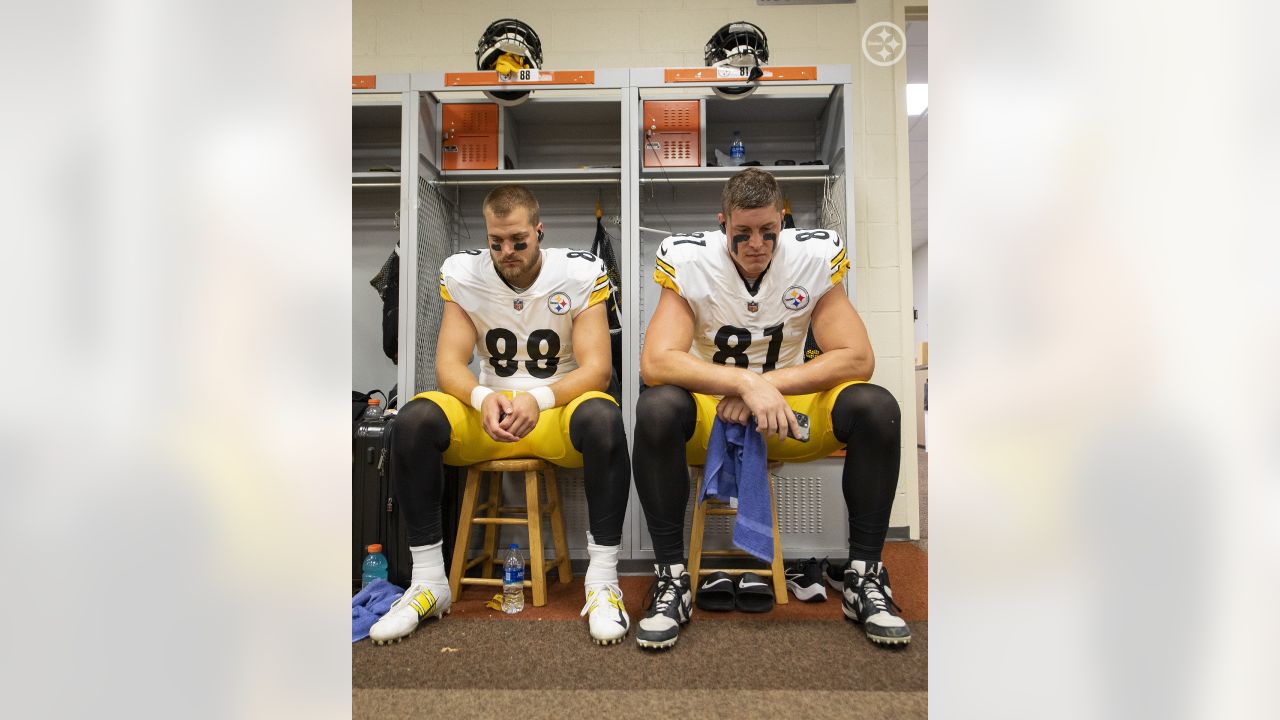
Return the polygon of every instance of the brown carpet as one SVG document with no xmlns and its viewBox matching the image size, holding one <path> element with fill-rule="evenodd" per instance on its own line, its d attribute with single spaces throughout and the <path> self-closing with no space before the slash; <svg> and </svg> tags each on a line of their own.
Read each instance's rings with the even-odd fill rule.
<svg viewBox="0 0 1280 720">
<path fill-rule="evenodd" d="M 844 619 L 834 591 L 825 603 L 790 602 L 762 615 L 697 611 L 673 649 L 657 652 L 639 649 L 632 632 L 621 645 L 602 647 L 590 643 L 584 622 L 577 616 L 583 600 L 580 577 L 565 587 L 551 582 L 548 605 L 510 617 L 485 607 L 488 588 L 468 588 L 445 621 L 430 621 L 402 643 L 378 647 L 365 640 L 353 646 L 353 716 L 382 718 L 433 715 L 468 717 L 516 713 L 523 717 L 553 717 L 602 712 L 610 717 L 686 715 L 830 715 L 838 708 L 858 707 L 858 717 L 906 718 L 927 716 L 927 556 L 909 543 L 889 543 L 884 555 L 904 617 L 912 622 L 913 642 L 904 648 L 885 648 L 871 644 L 858 626 Z M 636 622 L 650 577 L 623 577 L 622 584 L 629 613 Z M 519 690 L 516 710 L 511 697 L 491 690 Z"/>
<path fill-rule="evenodd" d="M 883 692 L 787 690 L 726 690 L 722 689 L 603 691 L 563 690 L 521 690 L 517 699 L 501 693 L 460 690 L 415 689 L 411 690 L 356 689 L 353 694 L 353 718 L 433 717 L 445 713 L 452 718 L 517 716 L 523 720 L 557 719 L 569 717 L 594 718 L 617 718 L 720 717 L 753 718 L 768 715 L 781 718 L 846 716 L 866 720 L 891 720 L 927 717 L 927 695 L 923 692 Z"/>
</svg>

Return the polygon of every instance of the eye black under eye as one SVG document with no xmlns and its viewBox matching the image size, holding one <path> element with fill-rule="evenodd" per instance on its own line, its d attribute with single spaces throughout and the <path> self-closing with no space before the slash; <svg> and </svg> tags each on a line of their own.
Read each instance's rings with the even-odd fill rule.
<svg viewBox="0 0 1280 720">
<path fill-rule="evenodd" d="M 513 244 L 514 251 L 521 251 L 526 250 L 528 246 L 527 242 L 518 242 Z"/>
<path fill-rule="evenodd" d="M 735 243 L 740 243 L 749 241 L 751 235 L 747 234 L 734 235 L 733 239 Z"/>
<path fill-rule="evenodd" d="M 495 252 L 500 252 L 501 250 L 501 245 L 496 243 L 490 245 L 491 250 Z"/>
<path fill-rule="evenodd" d="M 776 242 L 778 235 L 776 232 L 767 232 L 762 234 L 765 241 L 772 242 Z"/>
</svg>

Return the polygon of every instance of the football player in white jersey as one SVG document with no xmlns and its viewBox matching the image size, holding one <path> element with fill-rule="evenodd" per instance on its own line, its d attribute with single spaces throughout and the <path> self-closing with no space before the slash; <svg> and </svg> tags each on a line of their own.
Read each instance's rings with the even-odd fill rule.
<svg viewBox="0 0 1280 720">
<path fill-rule="evenodd" d="M 881 557 L 899 472 L 900 410 L 893 395 L 870 382 L 875 358 L 864 325 L 840 284 L 850 265 L 845 245 L 835 231 L 783 229 L 783 200 L 773 175 L 752 167 L 732 176 L 722 192 L 721 230 L 667 237 L 656 254 L 654 278 L 663 290 L 648 327 L 640 363 L 646 388 L 637 400 L 634 458 L 635 481 L 654 545 L 656 576 L 648 615 L 637 624 L 637 641 L 645 648 L 672 647 L 691 612 L 691 580 L 684 566 L 683 521 L 690 488 L 686 464 L 704 464 L 713 422 L 746 424 L 764 434 L 769 459 L 796 462 L 818 459 L 847 446 L 842 482 L 849 513 L 850 565 L 840 578 L 845 616 L 861 624 L 872 642 L 901 645 L 910 641 L 910 630 L 896 612 Z M 822 354 L 805 363 L 803 346 L 810 325 Z"/>
<path fill-rule="evenodd" d="M 445 303 L 435 352 L 439 391 L 420 393 L 399 412 L 392 435 L 391 454 L 413 562 L 410 587 L 369 633 L 377 645 L 411 634 L 422 619 L 446 615 L 453 600 L 444 570 L 441 516 L 442 463 L 459 466 L 511 457 L 538 457 L 563 467 L 583 467 L 589 519 L 588 550 L 590 561 L 585 578 L 587 623 L 590 637 L 600 645 L 620 642 L 629 629 L 616 570 L 629 485 L 630 468 L 620 406 L 605 391 L 613 371 L 605 302 L 611 286 L 603 263 L 589 252 L 542 247 L 543 230 L 536 198 L 523 186 L 507 185 L 492 190 L 483 205 L 489 251 L 467 250 L 449 257 L 442 265 L 439 291 Z M 474 352 L 482 362 L 478 379 L 467 366 Z"/>
</svg>

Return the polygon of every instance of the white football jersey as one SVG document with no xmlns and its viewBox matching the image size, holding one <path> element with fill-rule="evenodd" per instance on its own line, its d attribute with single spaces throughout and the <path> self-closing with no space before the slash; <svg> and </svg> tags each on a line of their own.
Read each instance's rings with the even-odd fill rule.
<svg viewBox="0 0 1280 720">
<path fill-rule="evenodd" d="M 574 318 L 585 309 L 608 298 L 610 287 L 608 276 L 601 260 L 589 252 L 557 248 L 542 248 L 542 268 L 534 283 L 522 292 L 517 292 L 499 275 L 487 251 L 469 250 L 449 256 L 441 266 L 440 293 L 445 301 L 456 303 L 468 314 L 478 332 L 476 350 L 482 362 L 479 384 L 497 389 L 524 390 L 551 384 L 578 367 L 573 351 L 572 328 Z"/>
<path fill-rule="evenodd" d="M 779 234 L 774 255 L 755 293 L 749 292 L 728 251 L 725 234 L 719 230 L 666 237 L 656 255 L 654 278 L 658 284 L 684 296 L 694 313 L 695 329 L 691 352 L 698 357 L 717 364 L 744 367 L 758 373 L 801 364 L 811 314 L 820 297 L 842 280 L 850 265 L 844 243 L 835 231 L 786 229 Z"/>
</svg>

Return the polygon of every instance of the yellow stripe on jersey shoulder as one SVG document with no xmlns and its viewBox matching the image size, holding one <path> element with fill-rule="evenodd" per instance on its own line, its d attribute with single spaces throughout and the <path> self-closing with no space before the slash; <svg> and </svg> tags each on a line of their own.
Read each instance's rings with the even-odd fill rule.
<svg viewBox="0 0 1280 720">
<path fill-rule="evenodd" d="M 832 285 L 839 284 L 843 279 L 850 267 L 850 262 L 846 256 L 839 264 L 834 267 L 831 276 L 831 281 Z"/>
<path fill-rule="evenodd" d="M 842 260 L 844 260 L 847 256 L 846 249 L 842 248 L 838 254 L 830 261 L 830 265 L 833 270 Z"/>
<path fill-rule="evenodd" d="M 605 286 L 592 292 L 588 299 L 587 304 L 588 308 L 605 300 L 609 297 L 609 288 L 607 284 Z"/>
<path fill-rule="evenodd" d="M 665 271 L 659 265 L 654 272 L 654 281 L 659 285 L 675 292 L 683 296 L 681 291 L 673 277 Z"/>
<path fill-rule="evenodd" d="M 658 267 L 662 268 L 664 270 L 673 278 L 677 275 L 675 268 L 671 265 L 660 258 L 655 258 Z"/>
<path fill-rule="evenodd" d="M 447 302 L 454 302 L 444 282 L 440 282 L 440 294 L 442 299 Z"/>
</svg>

